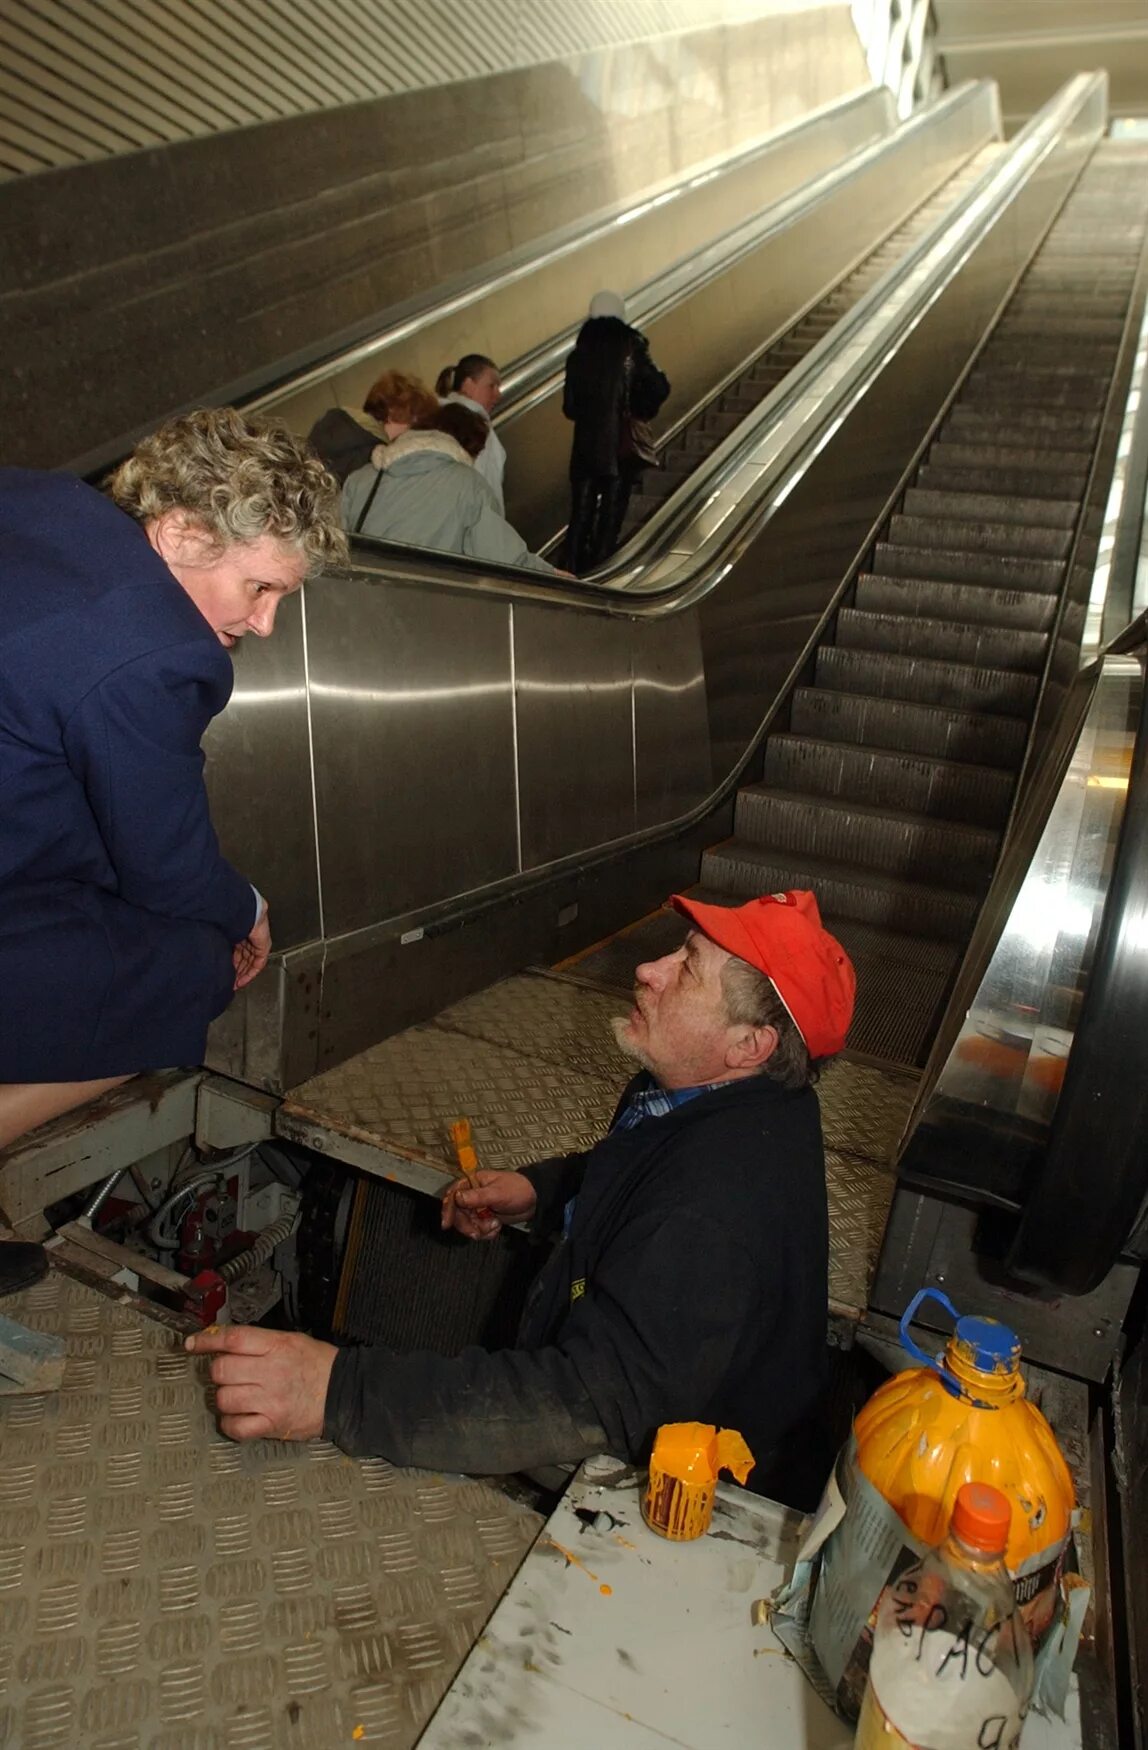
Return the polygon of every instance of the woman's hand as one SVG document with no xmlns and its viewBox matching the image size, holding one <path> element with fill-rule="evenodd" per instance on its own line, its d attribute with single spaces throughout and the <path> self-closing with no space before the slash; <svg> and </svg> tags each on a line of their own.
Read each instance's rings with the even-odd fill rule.
<svg viewBox="0 0 1148 1750">
<path fill-rule="evenodd" d="M 442 1228 L 453 1229 L 472 1239 L 492 1240 L 505 1225 L 527 1220 L 533 1215 L 537 1201 L 534 1187 L 525 1175 L 511 1170 L 479 1170 L 474 1174 L 473 1183 L 466 1178 L 457 1179 L 444 1194 L 442 1208 Z"/>
<path fill-rule="evenodd" d="M 272 940 L 269 925 L 269 914 L 266 906 L 247 938 L 236 945 L 233 950 L 233 961 L 235 972 L 234 990 L 239 990 L 252 982 L 265 967 L 271 950 Z"/>
</svg>

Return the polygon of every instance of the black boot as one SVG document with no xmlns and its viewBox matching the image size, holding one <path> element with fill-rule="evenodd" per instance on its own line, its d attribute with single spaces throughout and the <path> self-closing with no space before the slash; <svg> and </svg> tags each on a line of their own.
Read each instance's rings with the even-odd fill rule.
<svg viewBox="0 0 1148 1750">
<path fill-rule="evenodd" d="M 605 563 L 616 550 L 628 507 L 634 481 L 632 475 L 624 474 L 604 482 L 599 508 L 595 544 L 592 555 L 592 566 L 595 568 Z"/>
<path fill-rule="evenodd" d="M 571 488 L 572 497 L 570 518 L 565 543 L 566 568 L 578 575 L 589 568 L 593 549 L 600 482 L 594 478 L 573 480 Z"/>
</svg>

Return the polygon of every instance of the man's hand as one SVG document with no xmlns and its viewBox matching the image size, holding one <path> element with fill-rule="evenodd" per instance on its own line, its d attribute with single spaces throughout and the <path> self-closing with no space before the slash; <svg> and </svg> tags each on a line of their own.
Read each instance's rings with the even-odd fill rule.
<svg viewBox="0 0 1148 1750">
<path fill-rule="evenodd" d="M 252 982 L 264 968 L 268 960 L 272 945 L 268 909 L 264 907 L 263 912 L 247 937 L 233 948 L 233 961 L 236 973 L 234 987 L 237 991 Z"/>
<path fill-rule="evenodd" d="M 256 1326 L 214 1326 L 185 1339 L 185 1347 L 194 1354 L 213 1354 L 211 1369 L 222 1433 L 235 1440 L 259 1438 L 305 1440 L 322 1434 L 327 1390 L 337 1348 L 302 1334 L 268 1330 Z"/>
<path fill-rule="evenodd" d="M 537 1200 L 533 1185 L 523 1174 L 509 1170 L 480 1170 L 475 1173 L 473 1184 L 464 1177 L 453 1182 L 443 1197 L 442 1212 L 442 1228 L 453 1228 L 472 1239 L 493 1239 L 505 1225 L 529 1219 L 533 1215 Z M 481 1220 L 476 1212 L 481 1209 L 484 1213 Z"/>
</svg>

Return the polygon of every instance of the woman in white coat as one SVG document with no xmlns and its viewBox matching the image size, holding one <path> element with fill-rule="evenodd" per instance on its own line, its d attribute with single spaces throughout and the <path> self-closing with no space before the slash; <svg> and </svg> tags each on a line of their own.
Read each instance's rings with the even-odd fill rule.
<svg viewBox="0 0 1148 1750">
<path fill-rule="evenodd" d="M 440 372 L 435 385 L 436 393 L 447 402 L 460 404 L 482 417 L 487 427 L 486 443 L 474 462 L 475 469 L 489 485 L 500 513 L 505 509 L 503 482 L 506 460 L 505 449 L 493 428 L 492 417 L 501 399 L 501 379 L 498 365 L 484 355 L 470 354 Z"/>
</svg>

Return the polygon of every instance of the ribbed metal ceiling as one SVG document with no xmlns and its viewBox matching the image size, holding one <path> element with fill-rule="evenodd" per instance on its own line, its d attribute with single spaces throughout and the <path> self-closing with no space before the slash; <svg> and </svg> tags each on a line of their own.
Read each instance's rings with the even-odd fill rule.
<svg viewBox="0 0 1148 1750">
<path fill-rule="evenodd" d="M 937 26 L 937 50 L 943 60 L 950 85 L 967 78 L 990 77 L 999 81 L 1005 125 L 1013 132 L 1076 72 L 1106 68 L 1110 79 L 1110 113 L 1114 116 L 1148 116 L 1148 4 L 1143 0 L 932 0 Z"/>
<path fill-rule="evenodd" d="M 810 7 L 814 0 L 296 0 L 83 0 L 0 0 L 0 176 L 14 176 L 385 95 L 443 84 L 585 53 L 595 48 Z"/>
</svg>

